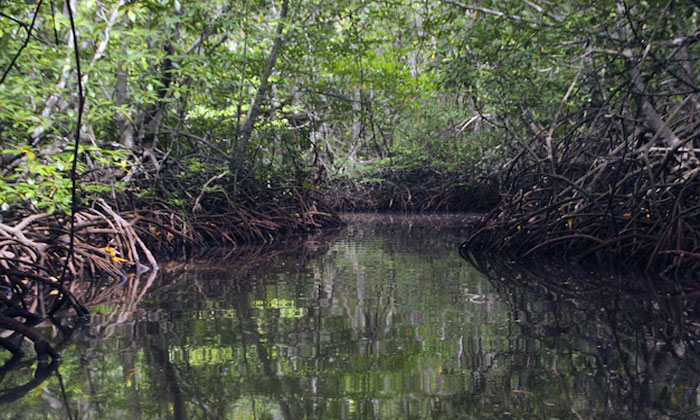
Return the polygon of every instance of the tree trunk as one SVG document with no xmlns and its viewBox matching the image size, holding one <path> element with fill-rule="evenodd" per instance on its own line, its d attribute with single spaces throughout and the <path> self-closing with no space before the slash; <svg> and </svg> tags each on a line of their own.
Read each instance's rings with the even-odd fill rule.
<svg viewBox="0 0 700 420">
<path fill-rule="evenodd" d="M 134 126 L 126 113 L 122 111 L 117 116 L 117 123 L 120 135 L 120 144 L 124 147 L 130 150 L 133 149 L 134 143 Z M 119 108 L 127 104 L 128 104 L 128 90 L 127 92 L 128 73 L 124 68 L 123 70 L 121 63 L 118 63 L 116 71 L 117 71 L 115 89 L 115 103 Z"/>
<path fill-rule="evenodd" d="M 282 6 L 279 17 L 280 21 L 277 26 L 275 37 L 269 56 L 260 79 L 260 84 L 254 97 L 247 115 L 237 135 L 231 150 L 232 156 L 232 165 L 235 165 L 240 158 L 243 151 L 250 139 L 255 124 L 261 113 L 260 107 L 270 87 L 269 80 L 282 47 L 287 38 L 283 33 L 285 25 L 284 21 L 288 14 L 288 0 L 284 0 Z"/>
</svg>

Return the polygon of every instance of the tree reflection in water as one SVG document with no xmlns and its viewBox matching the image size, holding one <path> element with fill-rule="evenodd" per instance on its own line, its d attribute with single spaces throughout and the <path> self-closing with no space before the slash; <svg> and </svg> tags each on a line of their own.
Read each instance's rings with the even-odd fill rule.
<svg viewBox="0 0 700 420">
<path fill-rule="evenodd" d="M 539 343 L 551 349 L 555 355 L 550 369 L 557 373 L 563 366 L 573 374 L 560 385 L 578 393 L 598 397 L 591 405 L 607 408 L 591 414 L 605 418 L 697 418 L 700 386 L 700 317 L 697 294 L 688 295 L 681 286 L 650 277 L 635 278 L 617 273 L 592 273 L 552 264 L 517 265 L 493 258 L 476 257 L 465 254 L 489 279 L 507 303 L 520 327 L 518 333 L 524 340 Z M 514 359 L 528 360 L 530 356 L 525 348 L 512 349 Z M 578 373 L 586 371 L 592 380 L 580 381 Z"/>
<path fill-rule="evenodd" d="M 332 238 L 316 237 L 268 251 L 171 266 L 172 276 L 162 278 L 137 306 L 117 315 L 107 306 L 64 352 L 63 373 L 71 408 L 78 418 L 130 419 L 419 419 L 558 418 L 562 419 L 691 418 L 698 414 L 697 303 L 688 299 L 614 295 L 582 290 L 584 298 L 553 288 L 534 287 L 534 274 L 507 265 L 486 267 L 490 281 L 457 255 L 456 248 L 463 236 L 464 217 L 357 216 L 345 231 Z M 8 418 L 62 418 L 46 396 L 57 395 L 58 382 L 49 379 L 30 397 L 3 408 Z"/>
</svg>

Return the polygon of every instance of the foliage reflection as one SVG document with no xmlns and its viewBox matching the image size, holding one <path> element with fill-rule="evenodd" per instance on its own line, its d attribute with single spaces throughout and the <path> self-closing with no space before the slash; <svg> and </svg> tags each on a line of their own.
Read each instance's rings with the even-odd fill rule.
<svg viewBox="0 0 700 420">
<path fill-rule="evenodd" d="M 457 255 L 464 218 L 375 216 L 357 219 L 335 239 L 311 238 L 304 243 L 245 258 L 219 258 L 179 268 L 175 280 L 146 295 L 139 307 L 118 318 L 98 314 L 65 353 L 61 371 L 76 418 L 191 419 L 199 418 L 316 419 L 605 418 L 690 418 L 698 413 L 698 362 L 692 340 L 664 342 L 660 335 L 671 333 L 663 319 L 692 310 L 693 302 L 668 301 L 661 305 L 641 298 L 593 303 L 545 293 L 502 281 L 490 281 Z M 3 408 L 8 418 L 63 418 L 55 408 L 58 383 L 52 379 L 20 403 Z M 688 321 L 683 328 L 698 328 Z"/>
</svg>

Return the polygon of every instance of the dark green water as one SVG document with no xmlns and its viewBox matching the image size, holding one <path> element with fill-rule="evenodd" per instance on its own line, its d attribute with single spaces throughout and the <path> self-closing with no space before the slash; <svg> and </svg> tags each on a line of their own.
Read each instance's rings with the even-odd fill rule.
<svg viewBox="0 0 700 420">
<path fill-rule="evenodd" d="M 692 419 L 700 413 L 698 357 L 693 348 L 696 330 L 672 334 L 673 328 L 700 329 L 698 324 L 684 320 L 697 306 L 691 300 L 660 302 L 638 297 L 616 300 L 615 309 L 592 302 L 560 299 L 499 282 L 492 283 L 458 256 L 457 247 L 465 237 L 463 216 L 353 216 L 347 229 L 329 237 L 290 243 L 276 250 L 249 254 L 242 258 L 221 256 L 197 263 L 165 267 L 169 280 L 156 280 L 137 303 L 138 291 L 123 303 L 98 305 L 90 324 L 77 332 L 63 351 L 64 359 L 59 369 L 64 392 L 56 374 L 19 400 L 0 406 L 0 418 L 17 419 L 471 419 Z M 30 367 L 7 373 L 0 386 L 5 389 L 27 382 L 33 371 Z M 678 315 L 680 328 L 669 318 Z"/>
</svg>

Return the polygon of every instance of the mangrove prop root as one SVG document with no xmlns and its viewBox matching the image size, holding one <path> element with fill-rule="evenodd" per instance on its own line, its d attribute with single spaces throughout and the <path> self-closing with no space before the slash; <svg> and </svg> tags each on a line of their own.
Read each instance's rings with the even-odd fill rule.
<svg viewBox="0 0 700 420">
<path fill-rule="evenodd" d="M 254 243 L 269 243 L 285 234 L 296 233 L 307 233 L 320 229 L 338 227 L 343 224 L 337 213 L 317 190 L 302 189 L 290 184 L 270 187 L 255 181 L 240 184 L 235 190 L 231 190 L 230 184 L 235 183 L 226 172 L 206 180 L 209 185 L 206 193 L 193 185 L 183 184 L 177 187 L 183 190 L 181 194 L 196 197 L 196 206 L 189 206 L 184 214 L 166 202 L 159 200 L 144 200 L 136 205 L 137 209 L 124 216 L 135 228 L 147 247 L 161 253 L 176 255 L 181 253 L 182 248 L 221 247 L 233 248 Z"/>
<path fill-rule="evenodd" d="M 74 248 L 71 256 L 69 236 L 70 218 L 66 215 L 53 215 L 44 213 L 6 217 L 0 225 L 0 329 L 12 332 L 10 337 L 23 337 L 33 343 L 36 356 L 40 361 L 59 358 L 50 342 L 34 327 L 59 310 L 71 309 L 79 318 L 88 315 L 88 310 L 84 303 L 89 300 L 90 295 L 124 278 L 138 267 L 144 266 L 142 260 L 149 264 L 148 268 L 157 268 L 152 254 L 139 239 L 133 227 L 103 202 L 94 208 L 84 209 L 75 213 L 74 238 Z M 7 351 L 18 357 L 23 354 L 21 342 L 5 337 L 0 344 Z M 59 278 L 67 259 L 67 280 L 62 282 Z"/>
<path fill-rule="evenodd" d="M 40 359 L 57 358 L 57 353 L 34 327 L 60 310 L 70 309 L 80 317 L 88 314 L 87 305 L 118 299 L 126 299 L 135 305 L 154 283 L 158 265 L 156 257 L 182 255 L 183 250 L 213 246 L 235 248 L 243 244 L 271 242 L 283 234 L 308 232 L 343 225 L 336 212 L 321 200 L 318 192 L 287 186 L 276 191 L 253 183 L 247 187 L 234 192 L 222 188 L 216 193 L 202 190 L 197 197 L 197 206 L 189 206 L 190 212 L 172 208 L 157 200 L 141 201 L 142 206 L 123 211 L 101 199 L 95 200 L 92 207 L 75 211 L 72 242 L 70 238 L 70 218 L 66 215 L 42 213 L 6 215 L 0 226 L 0 329 L 11 331 L 13 336 L 21 336 L 32 342 Z M 22 347 L 14 340 L 2 339 L 0 345 L 13 355 L 22 355 Z M 231 181 L 223 176 L 211 179 L 210 186 Z M 66 260 L 66 281 L 58 280 Z M 56 315 L 65 316 L 66 311 Z"/>
<path fill-rule="evenodd" d="M 18 321 L 13 318 L 0 314 L 0 327 L 20 334 L 33 342 L 35 351 L 39 360 L 47 360 L 48 356 L 54 359 L 60 358 L 58 354 L 48 342 L 44 339 L 42 335 L 32 328 L 24 323 Z"/>
<path fill-rule="evenodd" d="M 644 60 L 645 54 L 629 49 L 619 58 L 628 70 L 623 75 L 614 95 L 605 100 L 593 101 L 563 118 L 558 128 L 553 121 L 546 142 L 538 132 L 527 141 L 521 141 L 522 149 L 503 171 L 501 200 L 497 208 L 489 213 L 467 241 L 468 246 L 496 250 L 517 258 L 536 255 L 545 256 L 558 255 L 567 259 L 596 259 L 658 272 L 672 279 L 697 279 L 700 272 L 700 117 L 700 94 L 696 84 L 689 91 L 687 83 L 695 83 L 678 77 L 697 66 L 697 60 L 664 60 L 659 57 L 673 56 L 678 48 L 691 47 L 660 44 L 654 60 Z M 601 88 L 594 77 L 581 83 L 583 87 Z"/>
</svg>

